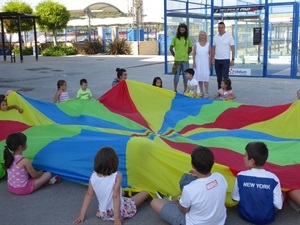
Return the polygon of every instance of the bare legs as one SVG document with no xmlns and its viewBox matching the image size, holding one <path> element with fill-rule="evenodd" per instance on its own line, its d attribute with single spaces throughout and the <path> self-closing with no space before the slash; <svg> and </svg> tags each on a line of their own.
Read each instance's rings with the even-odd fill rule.
<svg viewBox="0 0 300 225">
<path fill-rule="evenodd" d="M 202 93 L 203 95 L 203 83 L 204 82 L 200 81 L 198 82 L 199 86 L 201 95 Z"/>
<path fill-rule="evenodd" d="M 137 194 L 131 197 L 131 199 L 135 202 L 136 206 L 138 206 L 146 200 L 149 196 L 148 192 L 144 191 L 140 192 Z"/>
<path fill-rule="evenodd" d="M 201 93 L 206 95 L 207 97 L 209 93 L 208 92 L 209 82 L 207 82 L 199 81 L 198 84 L 199 82 L 200 91 Z M 203 86 L 204 86 L 205 92 L 204 94 Z"/>
<path fill-rule="evenodd" d="M 36 190 L 42 186 L 51 179 L 52 174 L 49 172 L 44 172 L 40 177 L 34 180 L 34 190 Z"/>
<path fill-rule="evenodd" d="M 154 199 L 151 201 L 151 206 L 155 212 L 159 214 L 162 208 L 168 201 L 169 200 L 161 199 L 156 199 L 158 198 Z"/>
<path fill-rule="evenodd" d="M 205 91 L 205 95 L 206 93 L 208 95 L 209 94 L 208 91 L 209 83 L 208 82 L 204 82 Z"/>
<path fill-rule="evenodd" d="M 296 189 L 296 190 L 289 191 L 288 194 L 289 198 L 296 204 L 300 207 L 300 189 Z"/>
</svg>

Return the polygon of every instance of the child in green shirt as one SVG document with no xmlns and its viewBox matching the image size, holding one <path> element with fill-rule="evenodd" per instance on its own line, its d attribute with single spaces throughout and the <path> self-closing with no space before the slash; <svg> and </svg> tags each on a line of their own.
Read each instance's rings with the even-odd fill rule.
<svg viewBox="0 0 300 225">
<path fill-rule="evenodd" d="M 80 86 L 81 86 L 79 90 L 78 89 L 76 98 L 86 100 L 92 99 L 92 93 L 88 87 L 88 84 L 86 79 L 81 79 L 80 82 Z"/>
</svg>

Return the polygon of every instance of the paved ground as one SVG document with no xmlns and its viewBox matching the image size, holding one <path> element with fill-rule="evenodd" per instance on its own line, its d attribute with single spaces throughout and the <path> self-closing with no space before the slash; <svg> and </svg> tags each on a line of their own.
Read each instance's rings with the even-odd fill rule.
<svg viewBox="0 0 300 225">
<path fill-rule="evenodd" d="M 75 97 L 75 94 L 79 87 L 79 81 L 82 77 L 87 79 L 95 98 L 99 97 L 110 88 L 112 80 L 116 76 L 115 67 L 123 67 L 127 69 L 129 79 L 135 80 L 151 84 L 154 76 L 162 76 L 164 88 L 172 90 L 172 76 L 163 74 L 163 58 L 155 56 L 151 57 L 97 56 L 77 56 L 75 57 L 40 57 L 37 63 L 33 57 L 24 57 L 24 63 L 16 63 L 4 62 L 0 57 L 0 94 L 12 88 L 29 97 L 45 101 L 52 101 L 56 90 L 56 83 L 58 79 L 65 79 L 68 84 L 68 90 L 71 97 Z M 6 179 L 1 179 L 0 184 L 0 225 L 64 225 L 71 224 L 79 211 L 86 190 L 86 186 L 64 180 L 59 184 L 43 188 L 28 196 L 15 196 L 8 193 L 6 186 Z M 289 103 L 296 100 L 296 92 L 300 87 L 300 79 L 242 78 L 232 76 L 233 89 L 237 96 L 236 102 L 266 106 Z M 141 225 L 161 225 L 166 224 L 151 209 L 149 205 L 150 200 L 141 206 L 136 216 L 129 220 L 125 220 L 124 224 Z M 300 225 L 300 215 L 291 209 L 289 205 L 285 204 L 283 209 L 279 212 L 273 225 Z M 228 208 L 228 216 L 226 224 L 231 225 L 245 225 L 250 224 L 241 220 L 238 216 L 235 208 Z M 86 220 L 84 224 L 96 224 L 100 222 L 95 216 L 97 205 L 95 198 L 88 211 Z M 214 95 L 217 89 L 215 77 L 211 77 L 210 88 L 210 96 Z M 103 224 L 113 224 L 113 222 L 101 222 Z M 180 83 L 180 91 L 184 91 Z"/>
</svg>

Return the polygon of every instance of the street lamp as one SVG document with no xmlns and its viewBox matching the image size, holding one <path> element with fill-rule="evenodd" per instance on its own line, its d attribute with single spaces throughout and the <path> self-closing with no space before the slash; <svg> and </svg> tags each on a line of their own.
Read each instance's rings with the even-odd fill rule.
<svg viewBox="0 0 300 225">
<path fill-rule="evenodd" d="M 91 19 L 93 15 L 93 13 L 103 12 L 103 10 L 90 10 L 90 8 L 88 7 L 84 9 L 84 13 L 85 13 L 88 19 L 88 38 L 90 42 L 91 40 Z"/>
</svg>

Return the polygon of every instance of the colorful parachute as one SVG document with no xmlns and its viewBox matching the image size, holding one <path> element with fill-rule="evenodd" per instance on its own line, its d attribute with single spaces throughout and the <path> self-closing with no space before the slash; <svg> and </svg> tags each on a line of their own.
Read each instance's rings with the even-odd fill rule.
<svg viewBox="0 0 300 225">
<path fill-rule="evenodd" d="M 182 174 L 190 170 L 190 154 L 193 148 L 198 145 L 208 146 L 214 152 L 215 158 L 214 170 L 222 173 L 227 179 L 229 186 L 227 200 L 227 205 L 232 205 L 230 194 L 233 187 L 236 174 L 240 171 L 245 169 L 243 159 L 246 144 L 252 141 L 262 141 L 266 143 L 270 151 L 268 161 L 264 168 L 275 173 L 279 178 L 284 190 L 300 188 L 300 101 L 290 104 L 267 107 L 241 104 L 236 102 L 226 102 L 203 99 L 192 99 L 168 90 L 133 81 L 127 80 L 114 87 L 97 100 L 72 100 L 59 104 L 54 104 L 31 99 L 14 92 L 10 93 L 8 97 L 8 105 L 17 104 L 25 110 L 21 115 L 17 110 L 11 110 L 7 112 L 0 111 L 0 163 L 3 163 L 3 149 L 7 135 L 13 132 L 24 132 L 28 138 L 28 148 L 24 153 L 33 163 L 36 168 L 54 173 L 66 179 L 83 183 L 87 183 L 93 169 L 93 161 L 95 153 L 103 146 L 110 146 L 115 149 L 119 157 L 120 163 L 119 168 L 123 175 L 123 187 L 136 190 L 147 190 L 151 192 L 158 190 L 164 193 L 175 194 L 179 192 L 178 182 Z M 4 171 L 0 168 L 0 175 L 4 176 Z"/>
</svg>

